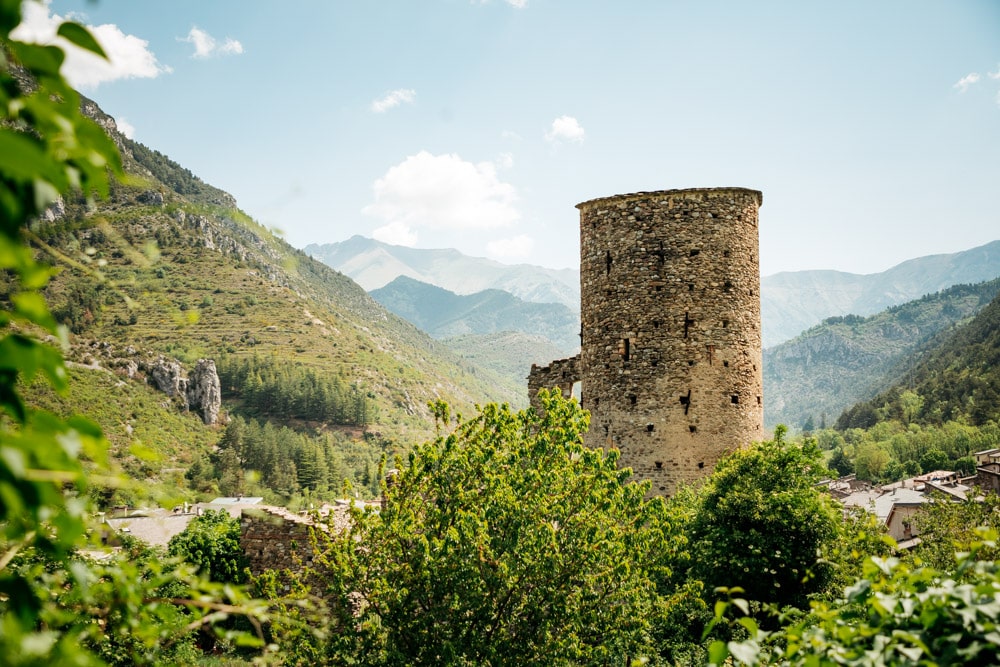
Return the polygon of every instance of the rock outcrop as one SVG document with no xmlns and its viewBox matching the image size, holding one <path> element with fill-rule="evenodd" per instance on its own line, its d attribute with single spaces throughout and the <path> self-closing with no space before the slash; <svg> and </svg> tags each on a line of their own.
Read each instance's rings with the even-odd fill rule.
<svg viewBox="0 0 1000 667">
<path fill-rule="evenodd" d="M 154 386 L 161 391 L 172 397 L 179 397 L 182 401 L 186 410 L 188 408 L 187 395 L 187 388 L 188 380 L 182 376 L 183 370 L 180 364 L 175 360 L 169 360 L 161 356 L 147 365 L 148 376 Z"/>
<path fill-rule="evenodd" d="M 218 422 L 221 406 L 221 385 L 214 360 L 208 359 L 199 359 L 187 382 L 187 401 L 190 409 L 199 413 L 205 424 L 211 425 Z"/>
<path fill-rule="evenodd" d="M 189 375 L 179 361 L 161 355 L 154 358 L 145 358 L 131 345 L 118 352 L 109 342 L 94 341 L 77 347 L 72 356 L 76 362 L 94 368 L 111 370 L 130 379 L 137 379 L 143 373 L 147 382 L 173 399 L 182 409 L 197 412 L 206 425 L 213 425 L 219 422 L 221 411 L 221 384 L 214 360 L 200 358 Z"/>
</svg>

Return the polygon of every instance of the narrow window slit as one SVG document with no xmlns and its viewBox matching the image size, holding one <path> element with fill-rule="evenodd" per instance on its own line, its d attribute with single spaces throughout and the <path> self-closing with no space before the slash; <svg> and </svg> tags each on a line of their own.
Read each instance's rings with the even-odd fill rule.
<svg viewBox="0 0 1000 667">
<path fill-rule="evenodd" d="M 629 361 L 631 357 L 631 340 L 627 338 L 623 338 L 620 342 L 619 351 L 622 358 L 625 362 Z"/>
</svg>

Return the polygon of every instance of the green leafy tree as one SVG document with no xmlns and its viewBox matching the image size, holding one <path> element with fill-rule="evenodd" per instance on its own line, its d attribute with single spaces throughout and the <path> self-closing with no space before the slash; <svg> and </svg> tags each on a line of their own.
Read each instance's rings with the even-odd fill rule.
<svg viewBox="0 0 1000 667">
<path fill-rule="evenodd" d="M 384 490 L 387 508 L 379 514 L 356 513 L 352 527 L 323 554 L 318 574 L 332 593 L 338 628 L 332 661 L 365 664 L 455 664 L 482 665 L 622 664 L 651 650 L 646 632 L 657 598 L 652 582 L 670 544 L 662 499 L 645 499 L 649 484 L 628 483 L 629 471 L 617 469 L 617 453 L 583 447 L 582 440 L 589 418 L 575 403 L 555 394 L 542 396 L 544 413 L 510 411 L 506 406 L 485 405 L 472 420 L 459 421 L 452 432 L 415 449 L 399 475 Z M 448 423 L 447 406 L 436 406 L 437 417 Z"/>
<path fill-rule="evenodd" d="M 686 530 L 691 552 L 689 576 L 704 582 L 708 592 L 718 587 L 742 587 L 752 600 L 805 608 L 810 595 L 825 590 L 835 574 L 831 565 L 821 560 L 817 554 L 832 550 L 842 533 L 841 512 L 829 497 L 813 485 L 828 473 L 822 463 L 822 454 L 810 438 L 801 445 L 784 441 L 784 426 L 778 426 L 773 440 L 752 445 L 734 452 L 722 459 L 700 493 L 691 523 Z"/>
<path fill-rule="evenodd" d="M 874 482 L 879 480 L 882 476 L 891 459 L 889 452 L 877 442 L 865 441 L 857 446 L 854 465 L 857 477 L 862 480 Z"/>
<path fill-rule="evenodd" d="M 248 563 L 240 544 L 240 520 L 230 516 L 226 510 L 208 510 L 194 518 L 182 532 L 172 538 L 169 543 L 168 552 L 171 556 L 179 557 L 197 567 L 198 572 L 217 582 L 224 583 L 245 583 Z"/>
<path fill-rule="evenodd" d="M 940 449 L 935 448 L 929 450 L 923 454 L 920 459 L 920 466 L 925 473 L 935 472 L 934 471 L 947 469 L 950 465 L 950 461 L 948 455 Z"/>
<path fill-rule="evenodd" d="M 984 558 L 994 560 L 1000 557 L 1000 552 L 989 545 L 982 543 L 978 532 L 980 528 L 1000 529 L 1000 497 L 995 493 L 987 493 L 981 498 L 971 498 L 961 502 L 937 502 L 925 503 L 914 519 L 922 541 L 909 554 L 912 559 L 919 563 L 943 570 L 952 566 L 954 562 L 954 553 L 971 551 L 974 545 L 978 545 L 977 553 Z"/>
<path fill-rule="evenodd" d="M 829 468 L 840 476 L 851 475 L 854 471 L 854 465 L 846 454 L 843 448 L 837 447 L 833 451 L 828 463 Z"/>
</svg>

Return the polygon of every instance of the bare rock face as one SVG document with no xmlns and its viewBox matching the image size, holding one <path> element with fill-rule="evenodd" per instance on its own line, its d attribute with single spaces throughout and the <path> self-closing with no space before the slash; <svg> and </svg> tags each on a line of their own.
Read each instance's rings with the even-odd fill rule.
<svg viewBox="0 0 1000 667">
<path fill-rule="evenodd" d="M 198 411 L 205 424 L 212 425 L 218 422 L 221 405 L 221 385 L 214 360 L 202 359 L 197 362 L 195 369 L 191 373 L 187 381 L 187 401 L 190 409 Z"/>
<path fill-rule="evenodd" d="M 59 197 L 42 213 L 41 218 L 49 222 L 53 222 L 63 218 L 66 212 L 65 207 L 65 203 L 62 197 Z"/>
<path fill-rule="evenodd" d="M 143 203 L 156 206 L 163 206 L 165 201 L 162 193 L 154 190 L 143 191 L 138 197 L 138 200 Z"/>
<path fill-rule="evenodd" d="M 182 377 L 183 369 L 177 361 L 169 360 L 161 356 L 149 364 L 148 374 L 154 385 L 161 391 L 172 397 L 179 397 L 184 404 L 184 408 L 188 410 L 189 404 L 187 394 L 189 380 Z"/>
</svg>

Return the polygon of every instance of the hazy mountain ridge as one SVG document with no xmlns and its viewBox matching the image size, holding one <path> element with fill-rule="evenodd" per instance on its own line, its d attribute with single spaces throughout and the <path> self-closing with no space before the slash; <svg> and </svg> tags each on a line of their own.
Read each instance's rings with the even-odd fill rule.
<svg viewBox="0 0 1000 667">
<path fill-rule="evenodd" d="M 500 289 L 532 303 L 559 303 L 578 313 L 580 305 L 579 272 L 574 269 L 552 269 L 526 264 L 509 265 L 483 258 L 469 257 L 453 249 L 418 249 L 392 245 L 360 236 L 354 236 L 347 240 L 336 243 L 306 245 L 303 252 L 348 275 L 368 291 L 384 287 L 399 276 L 405 276 L 421 282 L 440 287 L 460 295 L 467 295 L 490 289 Z"/>
<path fill-rule="evenodd" d="M 852 314 L 865 316 L 874 314 L 884 309 L 960 284 L 972 284 L 990 280 L 1000 276 L 1000 240 L 957 253 L 926 256 L 905 261 L 883 272 L 865 275 L 827 270 L 784 272 L 761 278 L 763 346 L 768 348 L 790 339 L 828 317 Z"/>
<path fill-rule="evenodd" d="M 492 334 L 507 331 L 514 331 L 545 337 L 566 353 L 578 347 L 579 320 L 577 314 L 562 304 L 554 303 L 544 304 L 527 302 L 505 291 L 494 289 L 463 295 L 401 275 L 386 286 L 369 292 L 373 298 L 391 311 L 406 319 L 436 338 L 447 338 L 469 334 Z"/>
<path fill-rule="evenodd" d="M 765 350 L 763 362 L 765 406 L 765 421 L 768 427 L 782 422 L 797 428 L 811 418 L 818 427 L 825 417 L 828 426 L 846 408 L 870 397 L 892 384 L 907 365 L 909 356 L 918 352 L 921 346 L 941 332 L 975 315 L 1000 292 L 1000 278 L 975 285 L 960 285 L 890 308 L 868 318 L 855 315 L 832 317 L 791 340 Z"/>
</svg>

